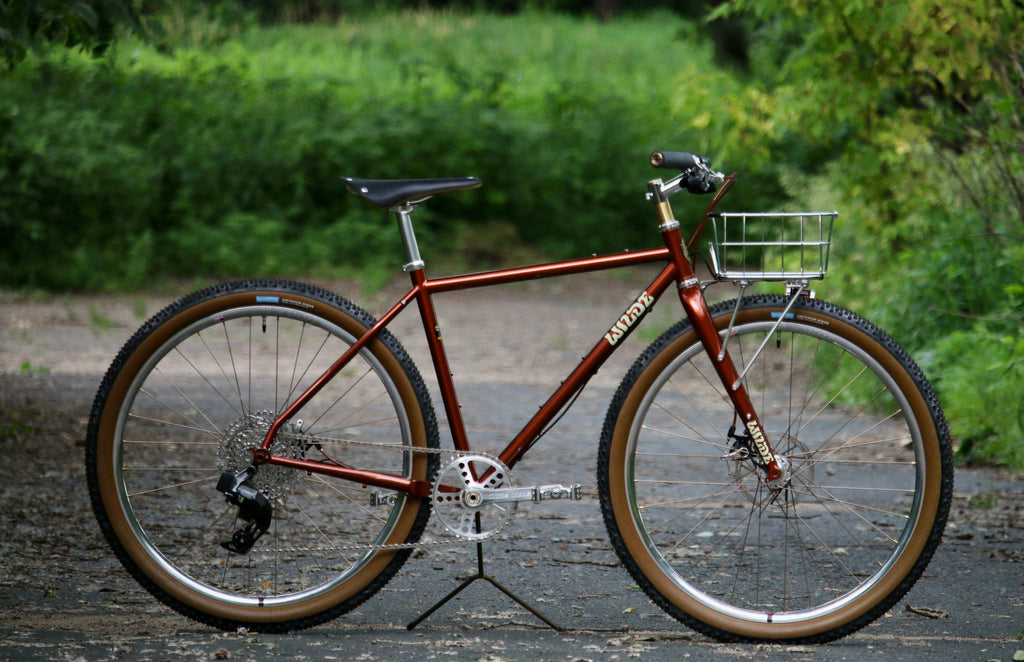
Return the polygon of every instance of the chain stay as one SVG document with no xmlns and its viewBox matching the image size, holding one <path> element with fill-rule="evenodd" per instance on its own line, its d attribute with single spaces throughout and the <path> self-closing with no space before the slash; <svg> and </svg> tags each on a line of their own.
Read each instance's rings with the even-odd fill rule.
<svg viewBox="0 0 1024 662">
<path fill-rule="evenodd" d="M 501 463 L 498 458 L 485 452 L 410 446 L 399 444 L 385 444 L 333 437 L 324 437 L 306 433 L 295 433 L 281 431 L 276 436 L 291 441 L 301 441 L 310 446 L 325 443 L 344 445 L 370 447 L 380 450 L 392 450 L 403 453 L 416 453 L 441 456 L 451 462 L 460 457 L 472 456 L 481 457 Z M 367 544 L 343 546 L 332 546 L 328 548 L 295 548 L 275 550 L 283 552 L 372 550 L 386 551 L 438 547 L 451 547 L 476 542 L 496 536 L 506 528 L 509 522 L 504 522 L 501 526 L 478 538 L 458 538 L 428 542 L 421 541 L 414 543 L 390 544 Z M 397 501 L 397 492 L 372 492 L 370 496 L 370 506 L 379 506 L 394 505 Z M 580 494 L 579 486 L 575 485 L 569 488 L 575 496 Z M 531 490 L 538 489 L 543 490 L 558 486 L 544 486 L 540 488 L 518 488 Z M 559 498 L 557 495 L 545 498 Z M 572 496 L 577 499 L 582 497 Z"/>
</svg>

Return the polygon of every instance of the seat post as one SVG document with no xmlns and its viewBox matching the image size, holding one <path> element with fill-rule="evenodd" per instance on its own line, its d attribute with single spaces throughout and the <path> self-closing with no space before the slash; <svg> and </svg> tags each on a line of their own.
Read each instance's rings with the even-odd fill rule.
<svg viewBox="0 0 1024 662">
<path fill-rule="evenodd" d="M 412 213 L 416 208 L 411 204 L 403 204 L 390 209 L 397 219 L 402 240 L 406 253 L 408 261 L 403 267 L 403 271 L 408 272 L 421 270 L 426 266 L 420 254 L 412 223 Z"/>
</svg>

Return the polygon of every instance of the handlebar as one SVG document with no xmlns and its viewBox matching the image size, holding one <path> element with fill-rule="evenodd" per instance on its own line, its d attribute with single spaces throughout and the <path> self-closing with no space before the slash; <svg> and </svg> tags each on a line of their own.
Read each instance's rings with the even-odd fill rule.
<svg viewBox="0 0 1024 662">
<path fill-rule="evenodd" d="M 686 152 L 656 151 L 651 154 L 650 161 L 651 165 L 656 168 L 680 170 L 678 185 L 691 193 L 698 194 L 704 194 L 713 193 L 725 178 L 723 174 L 710 169 L 710 159 Z"/>
<path fill-rule="evenodd" d="M 650 159 L 651 165 L 656 168 L 683 170 L 701 165 L 706 161 L 703 158 L 693 154 L 685 152 L 661 151 L 656 151 L 651 154 Z"/>
</svg>

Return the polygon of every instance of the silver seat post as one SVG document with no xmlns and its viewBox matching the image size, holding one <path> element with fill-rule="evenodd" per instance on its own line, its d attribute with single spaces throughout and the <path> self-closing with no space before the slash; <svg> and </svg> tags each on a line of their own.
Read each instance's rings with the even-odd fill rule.
<svg viewBox="0 0 1024 662">
<path fill-rule="evenodd" d="M 402 240 L 406 253 L 408 261 L 403 267 L 403 271 L 408 272 L 421 270 L 426 266 L 420 254 L 412 223 L 412 213 L 416 208 L 411 204 L 405 204 L 390 209 L 395 215 L 398 222 Z"/>
</svg>

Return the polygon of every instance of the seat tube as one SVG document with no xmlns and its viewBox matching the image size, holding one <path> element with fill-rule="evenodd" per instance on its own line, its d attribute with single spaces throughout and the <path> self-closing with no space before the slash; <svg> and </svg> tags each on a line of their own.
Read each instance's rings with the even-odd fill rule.
<svg viewBox="0 0 1024 662">
<path fill-rule="evenodd" d="M 674 217 L 671 207 L 661 191 L 661 180 L 655 180 L 649 184 L 652 200 L 655 204 L 660 223 L 659 228 L 676 269 L 680 301 L 717 374 L 735 410 L 746 428 L 765 467 L 765 480 L 770 485 L 784 476 L 782 470 L 744 385 L 739 381 L 739 374 L 728 352 L 722 352 L 722 340 L 714 324 L 701 287 L 683 243 L 678 221 Z"/>
<path fill-rule="evenodd" d="M 427 279 L 424 272 L 425 264 L 420 254 L 412 223 L 413 205 L 407 204 L 390 209 L 396 216 L 407 258 L 403 270 L 409 273 L 425 334 L 428 347 L 430 352 L 455 448 L 464 451 L 469 450 L 469 442 L 461 412 L 450 366 L 444 346 L 440 326 L 427 284 Z"/>
</svg>

